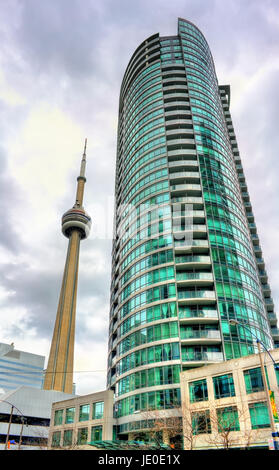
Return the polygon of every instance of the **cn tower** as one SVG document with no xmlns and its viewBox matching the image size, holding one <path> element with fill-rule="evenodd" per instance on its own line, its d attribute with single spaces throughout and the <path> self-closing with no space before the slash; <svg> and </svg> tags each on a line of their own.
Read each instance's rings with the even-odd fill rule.
<svg viewBox="0 0 279 470">
<path fill-rule="evenodd" d="M 80 173 L 77 179 L 77 183 L 76 200 L 74 206 L 62 216 L 62 233 L 69 239 L 68 248 L 56 318 L 48 363 L 45 375 L 44 386 L 44 390 L 56 390 L 71 394 L 73 391 L 73 373 L 74 351 L 75 328 L 76 306 L 80 241 L 88 237 L 91 226 L 91 219 L 85 211 L 83 207 L 83 200 L 85 181 L 86 153 L 87 139 L 85 139 L 84 150 L 81 163 Z"/>
</svg>

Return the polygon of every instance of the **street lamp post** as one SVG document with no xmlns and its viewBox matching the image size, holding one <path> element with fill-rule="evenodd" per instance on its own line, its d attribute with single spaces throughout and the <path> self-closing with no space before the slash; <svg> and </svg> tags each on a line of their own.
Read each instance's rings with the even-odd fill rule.
<svg viewBox="0 0 279 470">
<path fill-rule="evenodd" d="M 272 434 L 275 450 L 279 450 L 279 443 L 277 437 L 277 431 L 275 425 L 272 407 L 271 406 L 269 390 L 266 377 L 263 360 L 260 345 L 261 344 L 271 359 L 277 371 L 279 367 L 275 362 L 273 358 L 263 343 L 258 338 L 255 334 L 254 335 L 248 326 L 236 320 L 229 320 L 229 323 L 235 325 L 239 324 L 248 330 L 252 336 L 256 338 L 258 353 L 260 361 L 261 370 L 264 387 L 268 408 L 269 415 L 270 419 Z"/>
<path fill-rule="evenodd" d="M 11 411 L 10 414 L 8 427 L 6 439 L 5 444 L 5 450 L 7 450 L 9 440 L 10 432 L 11 425 L 13 412 L 14 408 L 13 404 L 11 407 Z"/>
<path fill-rule="evenodd" d="M 5 400 L 2 400 L 0 399 L 1 402 L 4 402 L 9 404 L 10 406 L 11 404 L 11 409 L 8 427 L 5 445 L 5 448 L 3 449 L 7 450 L 8 446 L 9 439 L 13 413 L 14 409 L 16 409 L 21 415 L 21 428 L 19 441 L 18 450 L 20 450 L 22 442 L 22 439 L 23 427 L 25 423 L 25 418 L 21 411 L 14 405 L 11 403 Z"/>
</svg>

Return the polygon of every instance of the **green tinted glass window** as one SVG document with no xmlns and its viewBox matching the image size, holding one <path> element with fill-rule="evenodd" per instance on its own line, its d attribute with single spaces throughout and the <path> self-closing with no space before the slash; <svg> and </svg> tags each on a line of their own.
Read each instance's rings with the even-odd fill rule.
<svg viewBox="0 0 279 470">
<path fill-rule="evenodd" d="M 221 376 L 215 377 L 213 377 L 214 392 L 215 396 L 216 399 L 235 396 L 235 391 L 233 378 L 232 374 L 226 374 Z"/>
<path fill-rule="evenodd" d="M 103 418 L 104 410 L 104 402 L 95 402 L 97 403 L 93 403 L 93 419 L 99 419 Z"/>
<path fill-rule="evenodd" d="M 73 431 L 72 429 L 70 430 L 66 430 L 64 431 L 63 440 L 63 446 L 71 446 L 73 442 Z"/>
<path fill-rule="evenodd" d="M 208 433 L 212 433 L 211 432 L 210 413 L 208 409 L 204 411 L 196 412 L 192 413 L 192 427 L 193 435 Z"/>
<path fill-rule="evenodd" d="M 239 431 L 240 429 L 238 414 L 237 408 L 235 407 L 227 407 L 225 408 L 217 409 L 218 431 L 218 432 L 222 433 L 224 432 L 226 433 L 230 431 Z"/>
<path fill-rule="evenodd" d="M 85 405 L 81 405 L 79 411 L 79 421 L 85 421 L 89 420 L 89 415 L 90 405 L 88 404 L 83 404 Z"/>
<path fill-rule="evenodd" d="M 252 429 L 256 429 L 265 428 L 270 426 L 270 421 L 267 406 L 265 402 L 257 402 L 259 403 L 254 403 L 250 405 L 249 404 L 249 408 L 251 423 Z"/>
<path fill-rule="evenodd" d="M 251 369 L 244 371 L 244 377 L 246 389 L 247 394 L 264 390 L 264 386 L 262 377 L 261 370 L 260 368 L 253 368 L 255 369 Z"/>
<path fill-rule="evenodd" d="M 69 408 L 67 408 L 66 411 L 65 423 L 67 424 L 69 423 L 73 423 L 75 418 L 75 408 L 73 407 Z"/>
<path fill-rule="evenodd" d="M 77 439 L 77 443 L 78 445 L 82 445 L 87 444 L 88 436 L 88 428 L 79 428 L 78 431 Z"/>
<path fill-rule="evenodd" d="M 102 426 L 93 426 L 91 429 L 91 441 L 101 441 L 102 439 Z"/>
<path fill-rule="evenodd" d="M 189 383 L 190 403 L 191 401 L 191 403 L 199 401 L 203 401 L 208 400 L 208 396 L 207 383 L 206 379 L 196 381 L 192 382 Z"/>
<path fill-rule="evenodd" d="M 62 409 L 60 410 L 55 410 L 54 417 L 54 423 L 55 427 L 57 425 L 61 425 L 63 421 L 63 412 L 64 410 Z"/>
<path fill-rule="evenodd" d="M 61 431 L 57 431 L 52 434 L 52 447 L 59 447 L 60 445 L 61 435 Z"/>
</svg>

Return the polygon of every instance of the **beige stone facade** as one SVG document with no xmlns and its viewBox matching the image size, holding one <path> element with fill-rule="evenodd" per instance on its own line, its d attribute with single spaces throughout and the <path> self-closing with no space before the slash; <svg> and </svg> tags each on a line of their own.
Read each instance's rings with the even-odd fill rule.
<svg viewBox="0 0 279 470">
<path fill-rule="evenodd" d="M 269 424 L 270 420 L 268 415 L 267 398 L 261 377 L 260 358 L 258 354 L 240 358 L 185 371 L 181 373 L 181 391 L 183 422 L 184 450 L 194 450 L 224 448 L 268 447 L 272 441 L 272 430 Z M 264 362 L 269 390 L 273 391 L 277 410 L 279 410 L 279 394 L 278 389 L 279 373 L 275 371 L 274 364 L 267 353 L 263 351 L 262 356 Z M 270 352 L 275 362 L 279 364 L 279 349 L 275 349 Z"/>
<path fill-rule="evenodd" d="M 53 403 L 51 417 L 48 445 L 48 449 L 94 449 L 94 447 L 86 445 L 93 440 L 113 440 L 113 426 L 115 423 L 113 416 L 113 391 L 107 390 L 87 395 L 81 396 L 71 399 L 55 403 Z"/>
</svg>

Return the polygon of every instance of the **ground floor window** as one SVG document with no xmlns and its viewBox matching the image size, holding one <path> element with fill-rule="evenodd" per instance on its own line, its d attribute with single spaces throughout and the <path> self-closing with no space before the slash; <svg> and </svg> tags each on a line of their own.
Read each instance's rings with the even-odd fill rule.
<svg viewBox="0 0 279 470">
<path fill-rule="evenodd" d="M 91 429 L 91 441 L 97 441 L 102 440 L 102 426 L 93 426 Z"/>
<path fill-rule="evenodd" d="M 88 438 L 88 428 L 79 428 L 78 430 L 77 443 L 78 445 L 82 445 L 87 444 Z"/>
<path fill-rule="evenodd" d="M 257 402 L 259 403 L 254 403 L 249 405 L 249 409 L 251 422 L 252 429 L 256 429 L 265 428 L 270 426 L 270 422 L 268 410 L 266 402 Z"/>
<path fill-rule="evenodd" d="M 61 435 L 61 431 L 57 431 L 52 434 L 52 447 L 59 447 L 60 445 Z"/>
<path fill-rule="evenodd" d="M 70 446 L 72 445 L 73 435 L 73 430 L 66 430 L 64 431 L 63 440 L 63 446 Z"/>
</svg>

